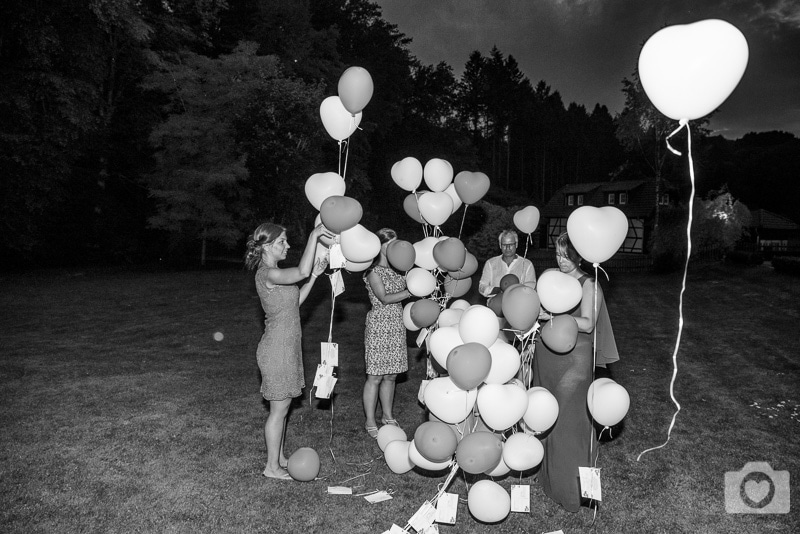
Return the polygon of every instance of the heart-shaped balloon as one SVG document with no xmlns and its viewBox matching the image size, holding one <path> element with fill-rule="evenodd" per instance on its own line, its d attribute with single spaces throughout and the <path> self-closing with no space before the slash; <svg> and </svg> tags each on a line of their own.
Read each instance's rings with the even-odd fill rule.
<svg viewBox="0 0 800 534">
<path fill-rule="evenodd" d="M 447 187 L 453 182 L 453 169 L 451 164 L 445 160 L 437 158 L 433 158 L 426 163 L 423 170 L 423 177 L 430 190 L 434 192 L 444 192 Z"/>
<path fill-rule="evenodd" d="M 498 431 L 504 431 L 521 420 L 528 407 L 528 399 L 525 389 L 515 384 L 484 384 L 478 392 L 477 403 L 480 415 L 484 422 L 491 428 Z"/>
<path fill-rule="evenodd" d="M 403 208 L 407 215 L 417 222 L 423 224 L 425 223 L 419 211 L 418 202 L 418 197 L 419 193 L 415 194 L 413 193 L 408 195 L 407 195 L 403 202 Z"/>
<path fill-rule="evenodd" d="M 331 196 L 340 196 L 344 195 L 346 186 L 343 178 L 335 172 L 327 172 L 325 173 L 318 173 L 314 174 L 307 179 L 305 185 L 305 193 L 309 201 L 315 209 L 319 210 L 323 201 Z"/>
<path fill-rule="evenodd" d="M 465 204 L 470 205 L 475 203 L 482 199 L 489 189 L 490 185 L 490 181 L 487 175 L 481 172 L 460 171 L 456 176 L 454 180 L 455 189 L 459 197 Z"/>
<path fill-rule="evenodd" d="M 453 202 L 452 214 L 454 213 L 459 209 L 463 202 L 456 192 L 455 185 L 451 183 L 445 190 L 444 192 L 448 194 Z"/>
<path fill-rule="evenodd" d="M 521 358 L 519 352 L 514 346 L 499 339 L 488 349 L 491 356 L 491 367 L 489 373 L 485 379 L 486 384 L 504 384 L 516 376 L 521 364 Z"/>
<path fill-rule="evenodd" d="M 466 250 L 463 243 L 460 239 L 452 237 L 446 237 L 434 245 L 432 252 L 433 257 L 436 262 L 443 270 L 452 271 L 456 271 L 464 266 L 466 259 Z"/>
<path fill-rule="evenodd" d="M 538 225 L 540 217 L 540 211 L 534 206 L 528 206 L 514 213 L 513 218 L 513 223 L 517 229 L 526 234 L 530 234 L 534 232 Z"/>
<path fill-rule="evenodd" d="M 478 394 L 477 389 L 466 391 L 461 389 L 448 377 L 439 377 L 430 381 L 425 389 L 423 396 L 425 404 L 434 416 L 446 423 L 453 424 L 461 422 L 473 411 Z"/>
<path fill-rule="evenodd" d="M 558 417 L 559 409 L 557 400 L 553 394 L 545 388 L 538 386 L 534 386 L 527 391 L 528 401 L 528 407 L 522 419 L 528 427 L 528 428 L 536 432 L 543 432 L 547 430 L 554 424 Z"/>
<path fill-rule="evenodd" d="M 415 157 L 407 157 L 393 164 L 390 174 L 393 180 L 398 186 L 407 191 L 415 191 L 420 185 L 422 180 L 423 168 L 421 163 Z"/>
<path fill-rule="evenodd" d="M 567 230 L 571 243 L 583 259 L 591 263 L 600 263 L 612 257 L 617 251 L 625 240 L 628 230 L 628 220 L 624 213 L 614 206 L 607 206 L 599 208 L 589 206 L 581 206 L 571 213 L 567 222 Z"/>
<path fill-rule="evenodd" d="M 453 202 L 449 195 L 443 192 L 428 192 L 421 195 L 418 200 L 418 209 L 423 219 L 429 224 L 435 226 L 439 226 L 445 222 L 453 212 Z"/>
<path fill-rule="evenodd" d="M 433 255 L 433 249 L 440 241 L 437 237 L 429 236 L 419 241 L 415 242 L 413 246 L 415 253 L 415 257 L 414 262 L 417 266 L 427 270 L 433 270 L 439 267 Z"/>
<path fill-rule="evenodd" d="M 458 326 L 453 326 L 448 326 L 440 327 L 433 332 L 430 336 L 428 344 L 431 354 L 439 365 L 446 370 L 447 359 L 451 351 L 464 343 L 458 331 Z"/>
<path fill-rule="evenodd" d="M 643 46 L 639 56 L 638 71 L 642 87 L 655 107 L 665 115 L 676 120 L 691 120 L 703 117 L 718 108 L 730 95 L 741 80 L 747 65 L 749 53 L 747 42 L 744 36 L 736 27 L 725 21 L 716 19 L 709 19 L 690 24 L 668 26 L 653 34 Z"/>
<path fill-rule="evenodd" d="M 356 263 L 361 263 L 369 261 L 375 258 L 380 252 L 381 244 L 378 236 L 361 225 L 357 223 L 355 226 L 341 232 L 340 241 L 342 253 L 347 260 Z"/>
<path fill-rule="evenodd" d="M 582 287 L 579 281 L 575 278 L 567 274 L 557 270 L 549 270 L 541 274 L 537 283 L 536 290 L 539 296 L 541 306 L 550 312 L 555 314 L 562 313 L 569 311 L 579 304 L 582 298 Z"/>
<path fill-rule="evenodd" d="M 320 116 L 324 127 L 330 136 L 337 141 L 341 141 L 348 138 L 358 127 L 362 117 L 362 113 L 351 114 L 344 106 L 338 96 L 332 96 L 325 98 L 320 106 Z"/>
<path fill-rule="evenodd" d="M 465 390 L 470 390 L 478 387 L 484 380 L 490 371 L 492 360 L 490 352 L 484 345 L 472 342 L 463 344 L 452 349 L 447 357 L 446 368 L 451 379 L 456 385 Z"/>
</svg>

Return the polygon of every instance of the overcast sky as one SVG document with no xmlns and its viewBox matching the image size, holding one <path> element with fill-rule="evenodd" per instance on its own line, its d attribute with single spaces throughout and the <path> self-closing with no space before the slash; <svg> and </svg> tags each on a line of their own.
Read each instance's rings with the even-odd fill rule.
<svg viewBox="0 0 800 534">
<path fill-rule="evenodd" d="M 542 80 L 561 93 L 565 105 L 574 102 L 585 105 L 589 112 L 596 103 L 606 105 L 614 116 L 624 105 L 621 80 L 631 75 L 637 64 L 641 45 L 664 25 L 687 24 L 710 18 L 722 19 L 736 26 L 745 36 L 749 49 L 749 62 L 742 80 L 711 121 L 714 132 L 734 140 L 751 131 L 784 130 L 800 136 L 800 0 L 374 0 L 381 6 L 384 19 L 398 26 L 399 31 L 413 39 L 409 49 L 424 65 L 446 61 L 459 77 L 471 52 L 478 49 L 485 57 L 495 45 L 505 56 L 512 55 L 533 85 Z"/>
</svg>

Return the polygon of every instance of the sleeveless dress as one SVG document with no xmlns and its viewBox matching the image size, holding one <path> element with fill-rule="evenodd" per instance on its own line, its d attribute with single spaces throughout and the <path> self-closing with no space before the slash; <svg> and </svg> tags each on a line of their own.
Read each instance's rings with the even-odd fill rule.
<svg viewBox="0 0 800 534">
<path fill-rule="evenodd" d="M 372 307 L 366 316 L 365 339 L 365 351 L 366 373 L 370 375 L 380 375 L 401 373 L 408 370 L 408 357 L 406 343 L 406 331 L 403 321 L 403 308 L 400 303 L 384 304 L 376 297 L 365 274 L 363 277 Z M 390 294 L 402 291 L 406 288 L 405 279 L 391 268 L 380 266 L 376 266 L 371 270 L 379 276 L 384 286 L 386 294 Z"/>
<path fill-rule="evenodd" d="M 589 467 L 593 465 L 590 459 L 590 447 L 595 439 L 595 433 L 587 405 L 587 393 L 593 378 L 592 334 L 579 332 L 576 344 L 572 351 L 562 354 L 551 352 L 539 337 L 536 342 L 534 353 L 533 385 L 544 387 L 552 393 L 557 400 L 559 408 L 558 418 L 552 428 L 543 436 L 544 455 L 538 477 L 546 494 L 568 511 L 577 512 L 581 504 L 578 466 Z M 580 317 L 580 304 L 569 313 L 575 317 Z M 589 277 L 584 276 L 579 279 L 582 287 Z M 541 328 L 549 327 L 546 322 Z"/>
<path fill-rule="evenodd" d="M 265 316 L 265 329 L 257 349 L 257 360 L 262 379 L 261 394 L 265 400 L 282 400 L 299 396 L 305 386 L 301 346 L 301 327 L 299 311 L 299 288 L 295 285 L 280 285 L 269 288 L 266 284 L 267 268 L 262 265 L 257 271 L 255 277 L 256 287 Z"/>
</svg>

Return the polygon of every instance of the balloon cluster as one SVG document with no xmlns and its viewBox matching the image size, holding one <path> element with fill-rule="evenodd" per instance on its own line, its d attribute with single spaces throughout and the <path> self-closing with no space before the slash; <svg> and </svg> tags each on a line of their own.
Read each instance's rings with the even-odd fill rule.
<svg viewBox="0 0 800 534">
<path fill-rule="evenodd" d="M 368 71 L 361 67 L 355 66 L 347 68 L 340 77 L 338 85 L 338 96 L 330 96 L 324 99 L 320 107 L 320 115 L 324 128 L 331 137 L 341 143 L 352 135 L 358 127 L 362 118 L 362 111 L 372 97 L 374 88 L 372 79 Z"/>
</svg>

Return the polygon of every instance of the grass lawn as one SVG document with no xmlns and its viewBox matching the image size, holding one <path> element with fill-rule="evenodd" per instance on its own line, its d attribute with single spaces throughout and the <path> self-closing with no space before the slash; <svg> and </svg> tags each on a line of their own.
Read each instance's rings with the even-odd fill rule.
<svg viewBox="0 0 800 534">
<path fill-rule="evenodd" d="M 184 272 L 129 272 L 97 269 L 5 275 L 0 280 L 0 424 L 0 532 L 245 532 L 382 533 L 394 523 L 402 526 L 445 479 L 445 473 L 411 472 L 399 476 L 388 469 L 377 445 L 362 429 L 363 325 L 368 304 L 363 284 L 357 275 L 345 276 L 346 292 L 335 300 L 332 339 L 339 343 L 340 367 L 334 402 L 299 399 L 291 413 L 286 453 L 305 446 L 315 447 L 323 461 L 319 480 L 305 483 L 263 479 L 265 403 L 260 399 L 255 350 L 264 325 L 251 273 L 233 269 Z M 679 275 L 612 274 L 606 293 L 622 358 L 613 375 L 631 394 L 631 410 L 612 438 L 599 446 L 604 498 L 593 525 L 591 511 L 569 514 L 546 498 L 531 474 L 499 478 L 501 486 L 531 483 L 531 514 L 513 513 L 502 523 L 487 525 L 472 519 L 466 505 L 467 486 L 480 478 L 460 473 L 448 489 L 461 496 L 456 526 L 440 526 L 440 532 L 653 532 L 797 532 L 800 527 L 800 445 L 800 350 L 795 338 L 800 320 L 800 279 L 774 273 L 770 267 L 737 268 L 714 264 L 691 268 L 684 300 L 684 327 L 679 353 L 675 394 L 682 407 L 667 446 L 636 459 L 641 451 L 663 443 L 675 407 L 669 395 L 673 350 L 678 332 Z M 728 514 L 725 510 L 724 474 L 752 461 L 767 461 L 776 470 L 789 471 L 794 502 L 789 514 Z M 331 322 L 329 287 L 324 277 L 302 309 L 308 386 Z M 398 384 L 395 414 L 410 436 L 426 415 L 415 399 L 426 362 L 413 350 L 408 376 Z M 328 495 L 327 486 L 350 485 L 356 494 L 387 489 L 393 499 L 372 505 L 358 495 Z"/>
</svg>

